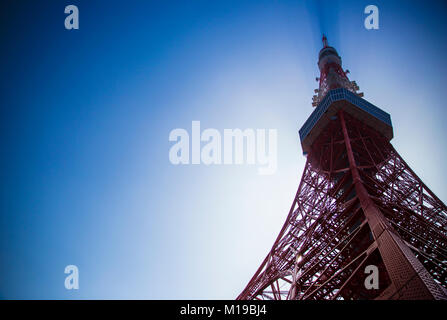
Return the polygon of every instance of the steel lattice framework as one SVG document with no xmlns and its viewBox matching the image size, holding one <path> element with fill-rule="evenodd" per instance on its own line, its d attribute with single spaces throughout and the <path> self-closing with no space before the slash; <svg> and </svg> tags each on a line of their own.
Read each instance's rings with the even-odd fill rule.
<svg viewBox="0 0 447 320">
<path fill-rule="evenodd" d="M 271 250 L 238 299 L 313 299 L 347 300 L 354 299 L 447 299 L 447 208 L 411 169 L 389 142 L 390 138 L 371 125 L 371 121 L 366 117 L 358 116 L 353 105 L 345 100 L 331 103 L 324 127 L 313 141 L 308 151 L 307 160 L 299 187 L 286 220 Z M 365 287 L 365 268 L 369 265 L 377 266 L 379 273 L 379 289 L 369 289 Z"/>
</svg>

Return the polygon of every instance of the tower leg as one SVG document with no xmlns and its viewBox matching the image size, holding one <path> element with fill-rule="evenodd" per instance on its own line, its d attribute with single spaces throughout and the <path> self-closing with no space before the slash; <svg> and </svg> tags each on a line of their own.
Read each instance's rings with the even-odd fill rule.
<svg viewBox="0 0 447 320">
<path fill-rule="evenodd" d="M 424 300 L 439 299 L 447 299 L 447 296 L 443 289 L 435 282 L 428 272 L 384 216 L 379 207 L 374 203 L 361 179 L 352 148 L 350 139 L 343 114 L 343 110 L 339 110 L 338 114 L 341 123 L 349 164 L 358 198 L 374 238 L 376 242 L 384 264 L 392 283 L 391 287 L 379 298 L 392 299 L 413 300 L 420 299 Z"/>
</svg>

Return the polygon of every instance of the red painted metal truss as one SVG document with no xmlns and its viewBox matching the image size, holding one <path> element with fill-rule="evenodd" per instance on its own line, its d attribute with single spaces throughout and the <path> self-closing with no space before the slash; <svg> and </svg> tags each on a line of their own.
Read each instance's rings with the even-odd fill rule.
<svg viewBox="0 0 447 320">
<path fill-rule="evenodd" d="M 304 300 L 337 299 L 341 300 L 362 299 L 446 299 L 447 292 L 447 208 L 427 187 L 408 166 L 386 138 L 346 113 L 340 111 L 314 143 L 308 156 L 300 184 L 287 218 L 271 250 L 238 299 L 291 299 Z M 379 289 L 365 287 L 365 267 L 372 264 L 378 268 Z"/>
</svg>

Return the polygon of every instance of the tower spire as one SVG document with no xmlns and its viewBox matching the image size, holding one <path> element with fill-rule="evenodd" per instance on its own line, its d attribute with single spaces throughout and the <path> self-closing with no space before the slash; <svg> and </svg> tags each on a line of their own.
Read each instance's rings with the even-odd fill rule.
<svg viewBox="0 0 447 320">
<path fill-rule="evenodd" d="M 356 92 L 360 89 L 355 81 L 350 81 L 347 75 L 348 72 L 343 70 L 342 65 L 342 61 L 337 51 L 334 47 L 328 45 L 327 37 L 324 34 L 322 39 L 324 47 L 320 50 L 318 58 L 318 65 L 320 72 L 320 77 L 316 78 L 319 83 L 319 88 L 315 90 L 316 95 L 313 96 L 312 102 L 312 106 L 316 107 L 324 98 L 330 90 L 338 88 L 344 88 L 356 94 L 361 97 L 363 97 L 363 93 Z"/>
<path fill-rule="evenodd" d="M 322 39 L 323 43 L 323 47 L 325 48 L 328 47 L 328 43 L 327 38 L 323 33 L 323 38 Z"/>
</svg>

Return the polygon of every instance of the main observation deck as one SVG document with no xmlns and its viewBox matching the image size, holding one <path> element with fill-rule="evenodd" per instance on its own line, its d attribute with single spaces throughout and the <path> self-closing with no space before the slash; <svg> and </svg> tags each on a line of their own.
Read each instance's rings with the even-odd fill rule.
<svg viewBox="0 0 447 320">
<path fill-rule="evenodd" d="M 363 122 L 380 133 L 390 141 L 393 137 L 393 130 L 390 115 L 384 111 L 352 92 L 344 88 L 338 88 L 329 91 L 321 102 L 311 114 L 299 131 L 302 146 L 303 150 L 303 154 L 307 154 L 316 138 L 317 138 L 327 125 L 336 115 L 338 110 L 341 109 Z"/>
</svg>

